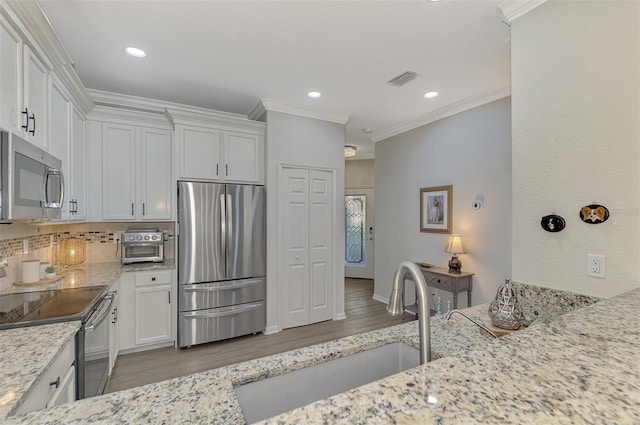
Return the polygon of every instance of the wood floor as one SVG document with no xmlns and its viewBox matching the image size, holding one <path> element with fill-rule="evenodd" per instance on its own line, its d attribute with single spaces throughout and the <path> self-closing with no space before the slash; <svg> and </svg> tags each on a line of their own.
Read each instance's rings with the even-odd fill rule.
<svg viewBox="0 0 640 425">
<path fill-rule="evenodd" d="M 373 281 L 366 279 L 346 279 L 345 281 L 345 313 L 348 319 L 337 321 L 330 321 L 289 329 L 270 335 L 258 334 L 212 343 L 195 346 L 188 349 L 164 348 L 137 353 L 119 356 L 105 392 L 112 392 L 168 379 L 282 352 L 355 334 L 403 323 L 400 318 L 389 316 L 386 312 L 386 305 L 372 299 L 373 293 Z M 414 320 L 410 315 L 405 321 Z"/>
</svg>

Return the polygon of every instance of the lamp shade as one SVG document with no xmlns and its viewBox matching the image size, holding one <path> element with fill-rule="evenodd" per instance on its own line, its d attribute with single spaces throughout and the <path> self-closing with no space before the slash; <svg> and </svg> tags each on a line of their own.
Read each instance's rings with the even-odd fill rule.
<svg viewBox="0 0 640 425">
<path fill-rule="evenodd" d="M 350 145 L 346 145 L 344 149 L 344 153 L 345 157 L 352 157 L 356 155 L 356 153 L 357 147 L 355 146 Z"/>
<path fill-rule="evenodd" d="M 462 236 L 458 234 L 450 234 L 449 238 L 445 248 L 445 252 L 456 254 L 461 254 L 466 252 L 462 238 Z"/>
</svg>

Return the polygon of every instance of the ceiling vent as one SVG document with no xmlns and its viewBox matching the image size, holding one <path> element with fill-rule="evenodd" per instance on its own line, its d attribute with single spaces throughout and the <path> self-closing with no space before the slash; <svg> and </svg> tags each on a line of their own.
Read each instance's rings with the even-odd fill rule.
<svg viewBox="0 0 640 425">
<path fill-rule="evenodd" d="M 393 86 L 400 87 L 411 81 L 417 77 L 419 75 L 416 73 L 411 71 L 407 71 L 387 81 L 387 84 L 389 84 Z"/>
</svg>

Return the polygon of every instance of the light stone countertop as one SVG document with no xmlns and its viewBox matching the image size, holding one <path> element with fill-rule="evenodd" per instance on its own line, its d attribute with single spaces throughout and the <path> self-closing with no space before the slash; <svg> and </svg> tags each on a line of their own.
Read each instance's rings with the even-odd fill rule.
<svg viewBox="0 0 640 425">
<path fill-rule="evenodd" d="M 554 423 L 640 423 L 640 331 L 635 325 L 640 293 L 639 288 L 620 296 L 591 305 L 497 340 L 481 336 L 476 326 L 457 314 L 448 322 L 441 317 L 432 319 L 432 348 L 438 360 L 272 418 L 264 422 L 268 424 L 353 423 Z M 152 423 L 212 423 L 243 424 L 244 420 L 233 390 L 235 386 L 397 341 L 417 345 L 417 322 L 400 325 L 242 363 L 114 393 L 8 419 L 9 424 Z M 486 305 L 464 310 L 480 321 L 487 321 Z"/>
<path fill-rule="evenodd" d="M 0 384 L 0 418 L 4 418 L 15 413 L 19 406 L 39 381 L 44 371 L 48 369 L 63 348 L 74 336 L 80 327 L 80 321 L 73 321 L 46 325 L 11 329 L 0 331 Z"/>
</svg>

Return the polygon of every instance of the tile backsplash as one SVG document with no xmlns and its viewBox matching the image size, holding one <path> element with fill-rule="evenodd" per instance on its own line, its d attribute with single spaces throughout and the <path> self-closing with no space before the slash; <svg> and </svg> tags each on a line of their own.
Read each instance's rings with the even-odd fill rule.
<svg viewBox="0 0 640 425">
<path fill-rule="evenodd" d="M 125 231 L 130 227 L 157 227 L 166 234 L 165 251 L 165 258 L 174 258 L 174 222 L 139 223 L 119 222 L 115 223 L 106 222 L 100 223 L 54 224 L 40 225 L 20 224 L 0 225 L 0 259 L 7 259 L 6 276 L 0 279 L 0 290 L 5 289 L 21 278 L 21 261 L 37 259 L 59 265 L 59 242 L 71 237 L 85 240 L 85 263 L 120 262 L 120 253 L 119 238 L 121 233 Z M 23 243 L 26 239 L 29 252 L 23 253 Z"/>
</svg>

